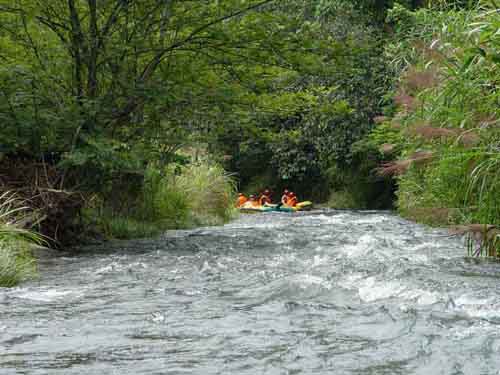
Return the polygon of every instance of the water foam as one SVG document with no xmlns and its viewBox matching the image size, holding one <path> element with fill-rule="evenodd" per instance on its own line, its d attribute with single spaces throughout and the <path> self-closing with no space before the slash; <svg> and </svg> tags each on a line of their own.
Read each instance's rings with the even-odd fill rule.
<svg viewBox="0 0 500 375">
<path fill-rule="evenodd" d="M 60 291 L 55 289 L 41 290 L 20 289 L 13 294 L 14 297 L 40 302 L 52 302 L 56 300 L 60 300 L 69 295 L 78 294 L 72 291 Z"/>
<path fill-rule="evenodd" d="M 361 285 L 358 290 L 359 297 L 366 302 L 372 302 L 377 300 L 390 298 L 392 297 L 399 296 L 406 288 L 399 283 L 393 281 L 381 282 L 377 282 L 375 277 L 370 277 L 361 281 Z"/>
<path fill-rule="evenodd" d="M 356 244 L 346 245 L 341 247 L 341 250 L 349 257 L 357 258 L 365 255 L 375 248 L 377 244 L 377 239 L 373 236 L 369 234 L 364 234 L 357 240 Z"/>
</svg>

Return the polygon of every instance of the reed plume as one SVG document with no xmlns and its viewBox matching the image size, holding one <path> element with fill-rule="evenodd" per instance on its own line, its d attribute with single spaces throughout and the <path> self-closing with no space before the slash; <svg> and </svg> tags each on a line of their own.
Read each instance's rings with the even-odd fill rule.
<svg viewBox="0 0 500 375">
<path fill-rule="evenodd" d="M 468 131 L 461 133 L 458 138 L 458 140 L 464 147 L 469 148 L 477 145 L 480 141 L 480 136 L 475 133 L 471 131 Z"/>
<path fill-rule="evenodd" d="M 376 173 L 380 176 L 385 177 L 390 176 L 401 175 L 407 172 L 410 166 L 413 164 L 420 166 L 422 166 L 432 161 L 434 157 L 434 153 L 430 151 L 422 151 L 420 152 L 416 152 L 406 159 L 385 163 L 383 163 L 380 168 L 376 168 Z"/>
<path fill-rule="evenodd" d="M 390 127 L 393 129 L 398 130 L 402 129 L 403 128 L 400 122 L 396 121 L 393 120 L 391 123 Z"/>
<path fill-rule="evenodd" d="M 415 109 L 418 105 L 418 100 L 414 97 L 408 94 L 403 90 L 399 89 L 394 98 L 394 102 L 398 105 L 403 107 L 406 111 L 411 111 Z"/>
<path fill-rule="evenodd" d="M 385 122 L 389 119 L 385 116 L 375 116 L 373 120 L 376 124 L 380 124 Z"/>
<path fill-rule="evenodd" d="M 379 151 L 384 154 L 390 154 L 394 152 L 396 146 L 393 144 L 385 143 L 380 146 Z"/>
<path fill-rule="evenodd" d="M 409 128 L 408 131 L 409 133 L 420 136 L 426 139 L 433 139 L 446 138 L 457 137 L 460 133 L 459 129 L 454 129 L 434 127 L 429 125 L 419 125 Z"/>
<path fill-rule="evenodd" d="M 480 142 L 480 137 L 472 130 L 467 130 L 452 128 L 443 128 L 431 126 L 432 125 L 423 124 L 408 128 L 408 133 L 419 136 L 427 140 L 434 140 L 439 139 L 443 140 L 448 139 L 455 139 L 465 147 L 471 147 L 476 145 Z"/>
<path fill-rule="evenodd" d="M 405 83 L 408 89 L 412 92 L 418 92 L 425 89 L 434 87 L 439 84 L 439 80 L 438 73 L 437 69 L 433 68 L 426 69 L 425 71 L 418 71 L 415 67 L 411 67 L 407 72 L 405 78 Z"/>
</svg>

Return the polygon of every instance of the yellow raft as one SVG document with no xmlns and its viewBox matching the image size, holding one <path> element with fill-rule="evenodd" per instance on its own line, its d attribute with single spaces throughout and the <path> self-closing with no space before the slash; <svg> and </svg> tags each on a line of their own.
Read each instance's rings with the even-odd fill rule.
<svg viewBox="0 0 500 375">
<path fill-rule="evenodd" d="M 309 210 L 313 208 L 313 203 L 310 201 L 303 201 L 305 202 L 300 202 L 294 207 L 289 206 L 285 205 L 271 204 L 267 204 L 262 206 L 254 207 L 246 207 L 248 208 L 243 207 L 239 209 L 242 212 L 250 213 L 251 212 L 291 212 L 304 211 Z"/>
</svg>

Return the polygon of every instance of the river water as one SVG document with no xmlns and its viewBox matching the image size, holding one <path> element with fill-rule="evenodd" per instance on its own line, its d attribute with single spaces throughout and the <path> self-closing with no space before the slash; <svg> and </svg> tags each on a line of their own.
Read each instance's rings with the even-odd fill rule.
<svg viewBox="0 0 500 375">
<path fill-rule="evenodd" d="M 446 237 L 446 232 L 410 223 L 389 212 L 314 211 L 310 213 L 286 214 L 277 213 L 246 215 L 224 227 L 170 232 L 156 239 L 110 243 L 82 251 L 79 255 L 54 257 L 41 261 L 39 280 L 11 289 L 0 289 L 0 374 L 7 374 L 400 374 L 500 374 L 500 265 L 493 262 L 468 260 L 460 240 Z"/>
</svg>

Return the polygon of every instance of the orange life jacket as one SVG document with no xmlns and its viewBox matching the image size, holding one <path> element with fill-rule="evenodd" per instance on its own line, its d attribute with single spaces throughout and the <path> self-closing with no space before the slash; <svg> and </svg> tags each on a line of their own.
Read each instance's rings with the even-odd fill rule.
<svg viewBox="0 0 500 375">
<path fill-rule="evenodd" d="M 253 207 L 253 202 L 249 200 L 248 200 L 240 207 L 243 208 L 253 208 L 254 206 Z"/>
<path fill-rule="evenodd" d="M 288 199 L 286 204 L 291 207 L 295 207 L 297 205 L 298 201 L 297 202 L 297 197 L 294 196 Z"/>
<path fill-rule="evenodd" d="M 236 207 L 240 207 L 244 205 L 242 204 L 244 204 L 249 200 L 244 196 L 239 196 L 237 200 Z"/>
<path fill-rule="evenodd" d="M 259 201 L 257 200 L 251 200 L 249 201 L 253 207 L 260 207 L 261 205 Z"/>
</svg>

